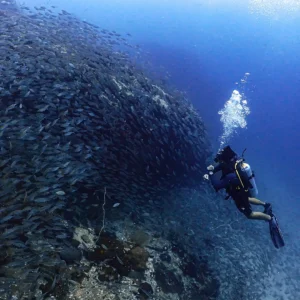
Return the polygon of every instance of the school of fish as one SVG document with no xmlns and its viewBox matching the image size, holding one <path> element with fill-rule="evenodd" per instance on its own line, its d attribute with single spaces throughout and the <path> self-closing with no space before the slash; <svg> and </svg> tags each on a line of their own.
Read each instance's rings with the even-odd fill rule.
<svg viewBox="0 0 300 300">
<path fill-rule="evenodd" d="M 184 186 L 197 183 L 205 171 L 205 161 L 211 151 L 205 127 L 199 114 L 180 92 L 172 90 L 147 77 L 142 70 L 133 63 L 129 55 L 117 47 L 132 47 L 127 39 L 116 33 L 82 21 L 65 11 L 57 12 L 55 8 L 37 7 L 33 10 L 27 7 L 7 10 L 0 5 L 0 179 L 0 293 L 9 299 L 16 295 L 22 299 L 43 299 L 59 281 L 60 273 L 67 265 L 58 253 L 74 247 L 68 240 L 74 228 L 71 215 L 81 216 L 84 209 L 89 208 L 100 215 L 104 188 L 110 198 L 122 203 L 128 198 L 134 198 L 137 202 L 161 196 L 174 186 Z M 38 298 L 35 291 L 43 289 L 42 294 Z"/>
</svg>

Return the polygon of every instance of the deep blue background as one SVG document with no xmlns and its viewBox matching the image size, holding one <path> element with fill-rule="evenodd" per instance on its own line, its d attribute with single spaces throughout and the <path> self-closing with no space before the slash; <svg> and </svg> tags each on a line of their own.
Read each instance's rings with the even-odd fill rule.
<svg viewBox="0 0 300 300">
<path fill-rule="evenodd" d="M 280 7 L 276 12 L 265 15 L 260 13 L 272 7 L 272 0 L 260 1 L 267 6 L 253 7 L 252 1 L 204 0 L 159 0 L 145 1 L 131 0 L 117 0 L 57 1 L 27 0 L 28 5 L 55 5 L 74 13 L 86 20 L 110 30 L 115 30 L 123 34 L 128 32 L 132 33 L 131 43 L 142 45 L 141 55 L 162 75 L 164 70 L 171 74 L 170 83 L 186 93 L 189 98 L 199 110 L 208 128 L 213 145 L 218 149 L 218 138 L 222 133 L 222 125 L 219 118 L 218 112 L 230 97 L 233 90 L 243 88 L 252 113 L 247 117 L 248 127 L 240 130 L 238 135 L 233 137 L 230 143 L 238 153 L 247 147 L 246 158 L 256 172 L 261 197 L 268 201 L 275 202 L 280 206 L 298 203 L 296 209 L 300 207 L 297 190 L 300 184 L 299 175 L 300 162 L 299 155 L 300 148 L 299 139 L 300 119 L 298 115 L 300 108 L 300 76 L 299 72 L 300 62 L 300 8 L 296 0 L 294 7 L 289 7 L 285 10 Z M 246 85 L 236 85 L 247 71 L 251 74 Z"/>
</svg>

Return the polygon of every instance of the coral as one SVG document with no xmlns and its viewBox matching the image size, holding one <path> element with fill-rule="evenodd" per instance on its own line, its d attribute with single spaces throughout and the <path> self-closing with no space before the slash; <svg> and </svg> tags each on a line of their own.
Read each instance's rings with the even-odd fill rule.
<svg viewBox="0 0 300 300">
<path fill-rule="evenodd" d="M 126 255 L 126 260 L 127 258 L 130 264 L 131 264 L 131 268 L 134 270 L 141 271 L 145 270 L 147 266 L 146 265 L 149 255 L 147 251 L 143 248 L 139 246 L 137 246 L 129 251 Z"/>
</svg>

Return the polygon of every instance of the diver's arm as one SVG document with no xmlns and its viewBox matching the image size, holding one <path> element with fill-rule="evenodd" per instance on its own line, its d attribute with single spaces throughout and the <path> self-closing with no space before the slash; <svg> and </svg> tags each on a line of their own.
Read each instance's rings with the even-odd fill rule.
<svg viewBox="0 0 300 300">
<path fill-rule="evenodd" d="M 223 165 L 219 164 L 218 165 L 214 167 L 213 172 L 212 170 L 213 174 L 214 174 L 222 170 L 222 166 Z"/>
</svg>

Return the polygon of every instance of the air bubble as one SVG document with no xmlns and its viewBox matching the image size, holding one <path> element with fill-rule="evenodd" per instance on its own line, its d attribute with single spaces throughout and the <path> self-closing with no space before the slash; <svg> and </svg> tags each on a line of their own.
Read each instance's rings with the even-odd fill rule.
<svg viewBox="0 0 300 300">
<path fill-rule="evenodd" d="M 218 112 L 221 116 L 220 120 L 223 124 L 223 132 L 219 139 L 220 139 L 220 150 L 226 144 L 227 144 L 230 138 L 236 133 L 239 128 L 246 128 L 247 125 L 246 118 L 250 113 L 250 109 L 247 105 L 247 100 L 243 99 L 242 95 L 236 90 L 234 90 L 229 100 L 225 104 L 223 109 Z"/>
</svg>

